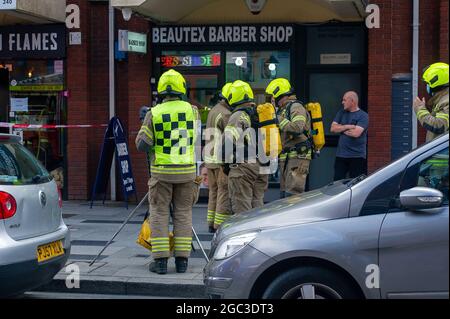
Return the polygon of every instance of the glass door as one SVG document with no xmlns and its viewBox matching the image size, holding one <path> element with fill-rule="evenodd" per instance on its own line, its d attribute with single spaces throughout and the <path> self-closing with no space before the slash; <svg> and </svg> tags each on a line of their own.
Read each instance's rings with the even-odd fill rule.
<svg viewBox="0 0 450 319">
<path fill-rule="evenodd" d="M 330 133 L 331 125 L 337 113 L 342 107 L 342 97 L 346 92 L 351 90 L 356 92 L 361 96 L 361 73 L 333 73 L 328 71 L 326 72 L 315 72 L 309 74 L 309 101 L 314 102 L 318 102 L 321 104 L 326 142 L 325 147 L 321 150 L 321 154 L 319 158 L 314 159 L 311 163 L 309 179 L 309 190 L 317 189 L 333 181 L 334 173 L 334 163 L 339 135 Z M 360 105 L 361 108 L 365 109 L 365 105 Z"/>
</svg>

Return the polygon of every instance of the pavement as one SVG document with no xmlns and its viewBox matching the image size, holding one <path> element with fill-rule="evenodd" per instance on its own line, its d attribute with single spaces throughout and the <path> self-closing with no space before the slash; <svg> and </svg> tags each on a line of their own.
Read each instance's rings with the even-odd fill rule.
<svg viewBox="0 0 450 319">
<path fill-rule="evenodd" d="M 151 296 L 178 298 L 206 298 L 205 289 L 203 283 L 203 271 L 206 261 L 194 236 L 193 240 L 195 251 L 192 252 L 187 273 L 181 274 L 175 272 L 174 258 L 169 259 L 167 275 L 159 275 L 148 271 L 149 264 L 152 260 L 150 251 L 137 244 L 136 241 L 148 206 L 147 202 L 135 212 L 134 216 L 93 265 L 89 267 L 90 263 L 112 237 L 133 210 L 137 204 L 129 204 L 128 210 L 123 202 L 95 202 L 91 209 L 90 202 L 82 201 L 65 201 L 62 208 L 64 220 L 71 232 L 71 254 L 66 265 L 54 278 L 52 282 L 36 290 L 44 293 L 116 295 Z M 201 200 L 193 209 L 193 226 L 207 254 L 209 254 L 213 234 L 208 233 L 208 228 L 206 220 L 207 212 L 207 198 L 201 196 Z M 80 287 L 69 289 L 66 285 L 66 280 L 71 273 L 71 268 L 66 266 L 76 264 L 80 272 Z M 279 187 L 270 187 L 265 196 L 265 203 L 270 202 L 279 198 Z"/>
<path fill-rule="evenodd" d="M 136 243 L 137 237 L 148 205 L 144 205 L 136 211 L 135 215 L 91 268 L 89 264 L 111 238 L 123 222 L 136 206 L 130 204 L 128 210 L 123 203 L 113 202 L 95 202 L 93 208 L 87 202 L 65 201 L 63 205 L 63 217 L 71 232 L 72 251 L 66 266 L 73 264 L 78 265 L 80 272 L 80 287 L 71 289 L 66 287 L 66 280 L 71 273 L 67 267 L 61 270 L 49 284 L 36 290 L 42 292 L 86 294 L 152 296 L 188 298 L 206 298 L 202 272 L 206 262 L 197 242 L 193 236 L 194 246 L 196 250 L 192 252 L 187 273 L 182 274 L 176 273 L 173 257 L 169 261 L 167 275 L 160 275 L 149 272 L 148 267 L 152 259 L 149 251 Z M 212 234 L 208 233 L 208 229 L 206 221 L 207 205 L 200 203 L 193 208 L 193 225 L 207 254 L 209 253 Z"/>
</svg>

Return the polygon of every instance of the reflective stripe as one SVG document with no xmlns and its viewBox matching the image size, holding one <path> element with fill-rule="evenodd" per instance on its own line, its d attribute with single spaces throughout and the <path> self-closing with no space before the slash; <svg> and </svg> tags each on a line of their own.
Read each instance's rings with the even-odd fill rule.
<svg viewBox="0 0 450 319">
<path fill-rule="evenodd" d="M 214 223 L 218 225 L 222 224 L 224 222 L 231 217 L 229 216 L 231 215 L 225 214 L 216 213 L 215 219 Z"/>
<path fill-rule="evenodd" d="M 215 120 L 214 127 L 217 128 L 218 128 L 218 122 L 222 119 L 222 115 L 223 114 L 219 113 Z"/>
<path fill-rule="evenodd" d="M 192 241 L 192 237 L 175 237 L 174 240 L 175 238 L 175 243 L 180 242 L 180 241 L 183 242 L 190 242 Z"/>
<path fill-rule="evenodd" d="M 428 110 L 422 109 L 418 111 L 417 114 L 417 118 L 420 120 L 425 116 L 429 114 Z"/>
<path fill-rule="evenodd" d="M 146 134 L 148 138 L 149 137 L 152 141 L 153 139 L 153 137 L 151 132 L 148 127 L 144 126 L 142 126 L 139 132 L 140 133 L 142 132 Z"/>
<path fill-rule="evenodd" d="M 285 119 L 280 123 L 280 129 L 284 129 L 284 128 L 288 123 L 289 125 L 289 120 Z"/>
<path fill-rule="evenodd" d="M 175 242 L 175 246 L 174 244 L 175 251 L 191 251 L 192 247 L 192 237 L 176 237 L 174 238 Z"/>
<path fill-rule="evenodd" d="M 247 113 L 243 112 L 240 117 L 240 120 L 245 121 L 250 127 L 251 125 L 251 120 Z"/>
<path fill-rule="evenodd" d="M 446 121 L 448 126 L 449 120 L 449 115 L 445 113 L 437 113 L 436 116 L 436 118 L 442 119 Z"/>
<path fill-rule="evenodd" d="M 227 132 L 231 133 L 234 138 L 234 139 L 239 140 L 240 134 L 239 136 L 239 132 L 235 127 L 229 126 L 228 125 L 225 129 L 225 132 Z"/>
<path fill-rule="evenodd" d="M 152 252 L 165 252 L 170 251 L 169 237 L 154 237 L 156 238 L 151 238 L 150 240 L 152 247 Z"/>
<path fill-rule="evenodd" d="M 301 115 L 297 115 L 299 116 L 295 116 L 292 120 L 292 122 L 295 122 L 302 121 L 306 122 L 306 117 Z"/>
<path fill-rule="evenodd" d="M 170 175 L 174 175 L 187 174 L 196 173 L 196 168 L 195 166 L 191 166 L 184 168 L 179 167 L 173 168 L 165 166 L 151 166 L 151 169 L 152 173 L 157 173 Z"/>
</svg>

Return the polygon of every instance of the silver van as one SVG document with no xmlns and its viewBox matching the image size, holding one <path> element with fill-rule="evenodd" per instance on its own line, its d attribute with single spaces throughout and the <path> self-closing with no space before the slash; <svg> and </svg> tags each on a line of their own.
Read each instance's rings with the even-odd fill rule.
<svg viewBox="0 0 450 319">
<path fill-rule="evenodd" d="M 62 218 L 61 205 L 61 195 L 55 182 L 47 171 L 29 151 L 19 143 L 19 136 L 0 134 L 0 297 L 9 297 L 33 289 L 50 281 L 64 266 L 70 254 L 70 233 Z"/>
<path fill-rule="evenodd" d="M 447 133 L 413 151 L 402 158 L 368 176 L 335 182 L 320 189 L 274 202 L 265 206 L 234 217 L 222 225 L 213 239 L 210 255 L 211 259 L 204 269 L 204 281 L 209 298 L 327 299 L 360 298 L 449 298 L 449 209 L 448 198 L 449 172 L 448 168 L 449 152 L 449 134 Z"/>
</svg>

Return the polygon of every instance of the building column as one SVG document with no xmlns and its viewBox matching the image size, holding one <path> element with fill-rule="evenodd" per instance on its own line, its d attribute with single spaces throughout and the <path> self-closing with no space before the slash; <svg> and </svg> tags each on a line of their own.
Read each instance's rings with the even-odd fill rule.
<svg viewBox="0 0 450 319">
<path fill-rule="evenodd" d="M 368 172 L 370 173 L 382 166 L 390 162 L 391 156 L 391 90 L 392 68 L 392 6 L 393 0 L 378 0 L 372 2 L 380 6 L 380 29 L 370 29 L 368 33 L 368 40 L 369 44 L 368 51 L 368 110 L 370 125 L 369 123 L 368 154 Z"/>
<path fill-rule="evenodd" d="M 89 52 L 90 48 L 89 43 L 89 2 L 84 0 L 70 0 L 66 4 L 77 4 L 80 8 L 80 30 L 72 30 L 82 33 L 82 44 L 78 45 L 68 46 L 67 55 L 67 87 L 70 95 L 67 101 L 67 120 L 68 124 L 83 124 L 88 123 L 89 118 L 89 102 L 90 98 L 89 77 Z M 84 200 L 89 198 L 88 192 L 90 191 L 87 165 L 88 161 L 89 129 L 68 129 L 67 152 L 67 174 L 68 200 Z"/>
</svg>

